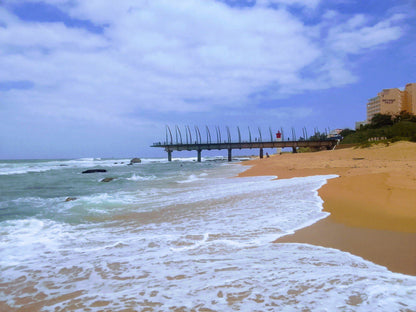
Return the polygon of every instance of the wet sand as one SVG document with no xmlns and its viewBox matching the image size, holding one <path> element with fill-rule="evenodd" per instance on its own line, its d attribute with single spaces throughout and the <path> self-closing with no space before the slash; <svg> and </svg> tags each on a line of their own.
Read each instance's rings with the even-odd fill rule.
<svg viewBox="0 0 416 312">
<path fill-rule="evenodd" d="M 416 276 L 416 143 L 398 142 L 387 146 L 382 144 L 363 149 L 352 148 L 310 153 L 273 155 L 269 158 L 251 160 L 243 164 L 253 166 L 239 176 L 276 175 L 280 179 L 316 175 L 337 174 L 338 178 L 331 179 L 319 190 L 319 194 L 324 201 L 324 210 L 330 213 L 329 217 L 291 235 L 280 238 L 275 243 L 305 243 L 343 250 L 386 267 L 392 271 Z"/>
</svg>

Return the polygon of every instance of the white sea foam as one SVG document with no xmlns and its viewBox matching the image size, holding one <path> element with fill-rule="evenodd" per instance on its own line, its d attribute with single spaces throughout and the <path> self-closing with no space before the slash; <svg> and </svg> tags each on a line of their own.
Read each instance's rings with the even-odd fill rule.
<svg viewBox="0 0 416 312">
<path fill-rule="evenodd" d="M 154 180 L 158 178 L 154 175 L 143 176 L 134 174 L 129 178 L 125 178 L 128 180 L 133 181 L 145 181 Z"/>
<path fill-rule="evenodd" d="M 87 168 L 99 166 L 104 167 L 123 166 L 129 163 L 130 159 L 112 159 L 102 160 L 99 158 L 82 158 L 84 159 L 66 160 L 40 161 L 38 162 L 31 161 L 25 162 L 16 162 L 0 163 L 0 175 L 12 175 L 17 174 L 36 173 L 49 171 L 54 170 L 59 170 L 71 168 Z"/>
<path fill-rule="evenodd" d="M 141 164 L 158 163 L 168 163 L 168 159 L 166 158 L 141 158 Z"/>
<path fill-rule="evenodd" d="M 130 163 L 130 159 L 127 158 L 119 159 L 83 158 L 80 159 L 64 160 L 38 161 L 38 162 L 33 161 L 7 162 L 0 163 L 0 175 L 9 175 L 44 172 L 54 170 L 59 170 L 71 168 L 79 168 L 81 169 L 95 167 L 99 166 L 104 168 L 125 166 Z M 168 163 L 167 158 L 141 158 L 141 165 L 156 163 Z M 178 157 L 173 159 L 171 161 L 188 163 L 197 161 L 197 157 Z M 217 160 L 221 160 L 224 158 L 222 157 L 210 157 L 202 158 L 202 161 Z"/>
<path fill-rule="evenodd" d="M 55 208 L 62 213 L 64 212 L 71 215 L 76 215 L 81 218 L 90 215 L 106 215 L 110 218 L 114 215 L 123 212 L 131 211 L 136 208 L 142 212 L 152 210 L 151 206 L 146 204 L 148 203 L 147 197 L 157 196 L 158 192 L 154 190 L 139 191 L 139 190 L 134 192 L 128 192 L 102 193 L 86 196 L 81 196 L 75 200 L 67 202 L 63 200 Z"/>
<path fill-rule="evenodd" d="M 11 282 L 14 286 L 7 297 L 7 304 L 16 306 L 15 299 L 28 282 L 35 286 L 35 293 L 42 293 L 48 299 L 54 298 L 56 293 L 63 295 L 81 290 L 85 293 L 57 303 L 42 306 L 44 311 L 53 311 L 57 308 L 64 309 L 76 300 L 80 303 L 77 311 L 85 310 L 100 311 L 104 307 L 94 307 L 94 303 L 100 300 L 107 302 L 105 310 L 120 310 L 132 304 L 139 309 L 147 308 L 153 312 L 152 303 L 164 311 L 183 306 L 187 310 L 204 308 L 219 311 L 241 310 L 246 311 L 299 311 L 305 309 L 316 311 L 367 311 L 371 310 L 386 311 L 415 310 L 416 304 L 413 299 L 416 294 L 416 278 L 389 272 L 384 268 L 352 255 L 335 250 L 298 244 L 264 244 L 248 247 L 230 240 L 219 239 L 207 233 L 179 236 L 173 231 L 167 233 L 155 231 L 153 227 L 138 229 L 128 227 L 124 230 L 110 227 L 105 230 L 88 226 L 71 227 L 46 221 L 30 220 L 24 224 L 14 224 L 20 228 L 25 225 L 26 231 L 14 231 L 13 223 L 6 227 L 6 236 L 14 240 L 14 248 L 3 237 L 1 249 L 2 282 Z"/>
<path fill-rule="evenodd" d="M 72 209 L 105 209 L 109 205 L 118 213 L 116 218 L 104 218 L 103 222 L 94 221 L 76 225 L 45 219 L 6 221 L 0 223 L 0 284 L 12 286 L 2 296 L 7 304 L 17 309 L 23 306 L 18 299 L 26 295 L 26 307 L 42 298 L 44 311 L 67 310 L 71 308 L 80 311 L 121 310 L 125 309 L 157 311 L 210 309 L 216 311 L 326 311 L 385 311 L 416 310 L 416 278 L 390 272 L 384 268 L 347 253 L 331 249 L 299 244 L 271 244 L 272 240 L 325 217 L 317 191 L 331 176 L 319 176 L 276 181 L 271 177 L 260 177 L 231 179 L 217 176 L 215 172 L 205 171 L 206 174 L 195 173 L 193 183 L 173 184 L 168 181 L 161 187 L 125 192 L 103 193 L 80 197 L 75 201 L 61 204 Z M 227 166 L 230 174 L 242 169 Z"/>
<path fill-rule="evenodd" d="M 204 179 L 200 178 L 193 174 L 190 175 L 186 178 L 188 179 L 178 181 L 176 182 L 181 184 L 184 183 L 192 183 L 196 181 L 202 180 Z"/>
<path fill-rule="evenodd" d="M 81 158 L 76 160 L 81 161 L 89 161 L 90 162 L 96 160 L 93 158 Z"/>
<path fill-rule="evenodd" d="M 50 165 L 46 166 L 46 165 L 41 166 L 37 165 L 21 165 L 19 166 L 3 166 L 0 170 L 0 175 L 12 175 L 17 174 L 36 173 L 43 172 L 56 169 L 60 169 L 60 167 L 56 165 Z"/>
</svg>

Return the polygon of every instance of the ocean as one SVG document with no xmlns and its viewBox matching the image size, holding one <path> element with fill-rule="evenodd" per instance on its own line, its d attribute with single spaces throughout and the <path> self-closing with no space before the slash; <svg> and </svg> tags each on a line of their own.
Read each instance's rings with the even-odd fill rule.
<svg viewBox="0 0 416 312">
<path fill-rule="evenodd" d="M 386 268 L 338 250 L 302 244 L 277 244 L 272 241 L 326 217 L 317 190 L 334 176 L 318 176 L 281 180 L 270 177 L 234 178 L 245 169 L 238 162 L 228 163 L 221 157 L 210 157 L 199 163 L 193 158 L 177 158 L 170 163 L 163 159 L 143 159 L 140 164 L 128 165 L 130 159 L 97 159 L 0 161 L 0 311 L 416 311 L 416 277 L 390 272 Z M 86 169 L 104 169 L 108 172 L 82 174 Z M 105 178 L 114 178 L 108 182 L 101 182 Z"/>
</svg>

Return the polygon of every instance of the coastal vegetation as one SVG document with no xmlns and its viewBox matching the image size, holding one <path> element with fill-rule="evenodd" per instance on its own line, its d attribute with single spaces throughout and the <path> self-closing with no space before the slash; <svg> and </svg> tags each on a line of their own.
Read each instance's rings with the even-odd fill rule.
<svg viewBox="0 0 416 312">
<path fill-rule="evenodd" d="M 370 145 L 375 142 L 384 142 L 409 141 L 416 142 L 416 115 L 403 111 L 397 115 L 383 114 L 376 114 L 372 119 L 370 123 L 362 126 L 357 130 L 345 129 L 340 133 L 343 138 L 341 144 L 353 144 Z"/>
</svg>

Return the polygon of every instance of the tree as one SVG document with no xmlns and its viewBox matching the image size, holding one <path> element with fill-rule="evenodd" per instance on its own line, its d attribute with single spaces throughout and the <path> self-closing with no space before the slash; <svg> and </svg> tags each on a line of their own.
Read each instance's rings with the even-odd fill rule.
<svg viewBox="0 0 416 312">
<path fill-rule="evenodd" d="M 355 130 L 352 130 L 348 128 L 346 128 L 342 130 L 340 134 L 343 137 L 345 137 L 356 132 Z"/>
<path fill-rule="evenodd" d="M 327 137 L 325 133 L 320 133 L 319 131 L 317 132 L 312 136 L 310 136 L 309 140 L 314 141 L 324 140 L 328 138 Z"/>
<path fill-rule="evenodd" d="M 403 121 L 407 121 L 416 122 L 416 115 L 414 115 L 408 112 L 403 110 L 399 114 L 394 117 L 394 123 L 395 123 Z"/>
<path fill-rule="evenodd" d="M 387 114 L 380 114 L 380 113 L 374 115 L 371 120 L 371 127 L 374 128 L 379 128 L 385 126 L 393 125 L 393 119 L 391 115 Z"/>
</svg>

